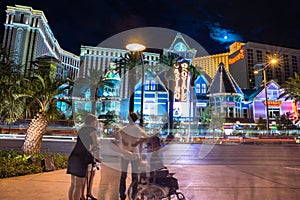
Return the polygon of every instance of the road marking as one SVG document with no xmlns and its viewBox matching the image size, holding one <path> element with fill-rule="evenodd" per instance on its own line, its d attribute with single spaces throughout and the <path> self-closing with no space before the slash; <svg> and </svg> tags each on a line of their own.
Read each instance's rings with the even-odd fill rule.
<svg viewBox="0 0 300 200">
<path fill-rule="evenodd" d="M 285 167 L 283 168 L 294 170 L 299 170 L 300 172 L 300 168 L 292 167 Z"/>
</svg>

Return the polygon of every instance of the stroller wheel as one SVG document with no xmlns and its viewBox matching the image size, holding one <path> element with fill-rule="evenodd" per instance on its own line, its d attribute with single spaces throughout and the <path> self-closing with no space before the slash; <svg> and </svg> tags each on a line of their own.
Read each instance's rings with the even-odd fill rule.
<svg viewBox="0 0 300 200">
<path fill-rule="evenodd" d="M 183 193 L 179 192 L 176 192 L 177 199 L 180 200 L 185 200 L 185 195 L 184 197 Z"/>
<path fill-rule="evenodd" d="M 185 200 L 185 195 L 184 197 L 183 193 L 179 192 L 174 192 L 176 193 L 169 194 L 167 199 L 170 200 Z"/>
<path fill-rule="evenodd" d="M 153 200 L 162 199 L 165 195 L 166 197 L 166 191 L 162 188 L 156 185 L 145 185 L 144 187 L 137 191 L 135 195 L 134 196 L 134 200 Z"/>
</svg>

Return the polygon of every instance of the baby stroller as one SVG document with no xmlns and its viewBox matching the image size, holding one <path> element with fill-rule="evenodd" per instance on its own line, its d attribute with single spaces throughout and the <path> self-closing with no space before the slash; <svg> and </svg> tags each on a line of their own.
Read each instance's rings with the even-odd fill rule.
<svg viewBox="0 0 300 200">
<path fill-rule="evenodd" d="M 176 173 L 169 173 L 169 171 L 165 166 L 164 168 L 156 170 L 155 171 L 150 173 L 151 174 L 149 178 L 148 178 L 146 182 L 141 182 L 143 181 L 139 180 L 138 183 L 134 182 L 132 182 L 128 189 L 128 196 L 130 200 L 164 200 L 162 199 L 169 200 L 173 199 L 176 200 L 185 200 L 185 197 L 183 193 L 177 191 L 179 188 L 177 179 L 172 176 Z M 133 191 L 133 186 L 137 184 L 137 189 L 134 193 Z"/>
</svg>

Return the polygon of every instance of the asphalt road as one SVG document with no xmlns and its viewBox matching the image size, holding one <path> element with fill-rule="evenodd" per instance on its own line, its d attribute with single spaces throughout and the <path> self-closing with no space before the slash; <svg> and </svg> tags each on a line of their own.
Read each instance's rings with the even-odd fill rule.
<svg viewBox="0 0 300 200">
<path fill-rule="evenodd" d="M 180 164 L 185 165 L 189 164 L 194 165 L 261 165 L 265 166 L 300 165 L 300 144 L 269 144 L 261 145 L 241 144 L 237 144 L 233 143 L 231 144 L 221 144 L 211 145 L 189 144 L 185 145 L 173 144 L 175 148 L 172 148 L 173 153 L 168 153 L 172 164 Z"/>
<path fill-rule="evenodd" d="M 286 145 L 282 144 L 254 145 L 234 144 L 198 145 L 200 144 L 182 145 L 174 144 L 173 153 L 168 153 L 170 163 L 169 164 L 170 171 L 175 171 L 182 191 L 189 199 L 208 199 L 237 200 L 239 199 L 246 200 L 274 199 L 279 200 L 293 200 L 300 199 L 300 145 Z"/>
</svg>

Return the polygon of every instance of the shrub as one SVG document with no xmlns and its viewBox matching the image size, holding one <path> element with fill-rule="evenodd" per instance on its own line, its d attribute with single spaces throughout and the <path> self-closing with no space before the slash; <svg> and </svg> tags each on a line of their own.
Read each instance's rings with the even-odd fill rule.
<svg viewBox="0 0 300 200">
<path fill-rule="evenodd" d="M 21 152 L 20 152 L 13 150 L 9 150 L 11 151 L 0 151 L 0 178 L 5 178 L 30 174 L 34 174 L 43 172 L 43 170 L 41 164 L 42 159 L 49 156 L 53 157 L 55 165 L 55 169 L 63 169 L 67 167 L 67 161 L 68 157 L 67 155 L 40 153 L 29 156 L 26 155 Z"/>
</svg>

